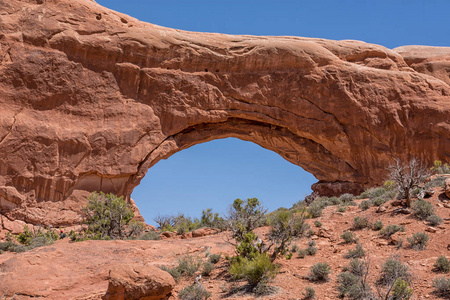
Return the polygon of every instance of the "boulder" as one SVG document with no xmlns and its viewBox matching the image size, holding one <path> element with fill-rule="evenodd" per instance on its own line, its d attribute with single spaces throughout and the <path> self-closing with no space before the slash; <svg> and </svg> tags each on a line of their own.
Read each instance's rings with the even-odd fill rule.
<svg viewBox="0 0 450 300">
<path fill-rule="evenodd" d="M 160 234 L 161 238 L 174 238 L 178 235 L 177 234 L 176 232 L 166 231 L 164 232 L 163 232 Z"/>
<path fill-rule="evenodd" d="M 447 178 L 445 181 L 444 190 L 445 194 L 449 200 L 450 198 L 450 178 Z"/>
<path fill-rule="evenodd" d="M 166 299 L 173 289 L 175 285 L 175 282 L 172 276 L 168 273 L 154 266 L 130 265 L 119 265 L 110 270 L 109 275 L 109 284 L 106 294 L 101 298 L 105 300 L 159 300 Z"/>
<path fill-rule="evenodd" d="M 201 237 L 210 235 L 215 234 L 219 232 L 219 230 L 211 228 L 207 228 L 208 227 L 204 228 L 200 228 L 193 231 L 192 232 L 192 237 L 197 238 L 197 237 Z"/>
</svg>

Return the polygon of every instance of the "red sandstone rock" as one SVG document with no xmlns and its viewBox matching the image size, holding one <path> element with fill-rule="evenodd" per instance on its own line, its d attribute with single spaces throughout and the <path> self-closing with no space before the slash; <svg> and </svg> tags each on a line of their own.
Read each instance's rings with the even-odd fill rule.
<svg viewBox="0 0 450 300">
<path fill-rule="evenodd" d="M 192 236 L 193 238 L 206 236 L 215 234 L 219 232 L 219 230 L 211 228 L 200 228 L 193 231 L 192 232 Z"/>
<path fill-rule="evenodd" d="M 444 192 L 445 190 L 445 194 L 449 200 L 450 198 L 450 178 L 447 178 L 445 181 Z"/>
<path fill-rule="evenodd" d="M 176 232 L 164 231 L 166 232 L 163 232 L 160 234 L 161 238 L 174 238 L 178 235 L 177 234 Z"/>
<path fill-rule="evenodd" d="M 381 46 L 357 41 L 336 41 L 295 37 L 256 37 L 187 32 L 149 24 L 107 9 L 89 0 L 32 1 L 0 0 L 2 10 L 0 26 L 0 154 L 0 174 L 0 212 L 12 220 L 19 219 L 33 224 L 69 226 L 80 222 L 80 209 L 86 202 L 86 195 L 93 191 L 111 192 L 129 197 L 149 168 L 160 160 L 193 145 L 219 138 L 234 137 L 253 142 L 276 152 L 286 159 L 312 173 L 319 181 L 313 188 L 323 194 L 350 192 L 359 193 L 363 188 L 383 182 L 393 157 L 407 159 L 414 155 L 430 164 L 435 160 L 449 161 L 450 137 L 450 92 L 448 67 L 450 48 L 409 46 L 391 50 Z"/>
<path fill-rule="evenodd" d="M 109 275 L 109 283 L 107 293 L 101 298 L 104 300 L 138 300 L 142 299 L 151 300 L 161 300 L 166 299 L 175 286 L 175 282 L 172 276 L 168 273 L 155 266 L 127 265 L 119 265 L 110 270 Z"/>
</svg>

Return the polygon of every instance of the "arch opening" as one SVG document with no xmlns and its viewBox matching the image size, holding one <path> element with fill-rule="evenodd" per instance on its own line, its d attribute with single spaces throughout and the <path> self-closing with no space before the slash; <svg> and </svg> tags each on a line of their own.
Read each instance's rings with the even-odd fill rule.
<svg viewBox="0 0 450 300">
<path fill-rule="evenodd" d="M 271 211 L 281 207 L 290 207 L 297 201 L 302 199 L 311 192 L 310 186 L 317 180 L 313 175 L 305 171 L 300 167 L 289 162 L 275 152 L 262 148 L 254 143 L 235 138 L 224 138 L 198 144 L 174 154 L 167 159 L 160 161 L 150 168 L 140 183 L 132 192 L 131 196 L 148 224 L 156 225 L 152 220 L 159 215 L 176 215 L 181 212 L 186 216 L 199 218 L 202 210 L 209 208 L 223 215 L 234 199 L 256 197 Z"/>
</svg>

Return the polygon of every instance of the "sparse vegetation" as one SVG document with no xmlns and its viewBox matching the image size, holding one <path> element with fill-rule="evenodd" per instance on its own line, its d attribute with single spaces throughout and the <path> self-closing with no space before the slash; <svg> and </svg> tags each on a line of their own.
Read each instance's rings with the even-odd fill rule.
<svg viewBox="0 0 450 300">
<path fill-rule="evenodd" d="M 354 218 L 352 228 L 354 230 L 359 230 L 370 227 L 370 225 L 369 221 L 366 217 L 362 217 L 358 216 Z"/>
<path fill-rule="evenodd" d="M 448 259 L 443 255 L 442 255 L 439 257 L 438 258 L 433 266 L 434 266 L 436 272 L 445 273 L 449 273 L 450 271 L 450 263 Z"/>
<path fill-rule="evenodd" d="M 309 241 L 308 243 L 308 247 L 305 249 L 307 254 L 308 255 L 312 256 L 316 254 L 317 252 L 317 248 L 315 247 L 316 245 L 315 241 Z"/>
<path fill-rule="evenodd" d="M 202 275 L 207 276 L 209 276 L 213 270 L 214 270 L 215 266 L 214 264 L 208 261 L 206 262 L 204 262 L 202 266 Z"/>
<path fill-rule="evenodd" d="M 274 247 L 271 256 L 272 261 L 274 261 L 278 255 L 285 255 L 288 251 L 290 245 L 295 237 L 300 237 L 304 235 L 306 230 L 310 227 L 304 222 L 305 216 L 301 213 L 294 213 L 288 210 L 277 212 L 270 220 L 271 229 L 269 235 L 269 240 Z"/>
<path fill-rule="evenodd" d="M 304 294 L 303 292 L 304 298 L 302 299 L 309 300 L 315 299 L 315 292 L 314 288 L 310 287 L 306 287 L 305 290 Z"/>
<path fill-rule="evenodd" d="M 311 281 L 328 281 L 329 279 L 329 275 L 331 272 L 331 268 L 328 263 L 318 263 L 312 266 L 311 265 L 310 271 L 308 275 L 308 279 Z"/>
<path fill-rule="evenodd" d="M 350 299 L 356 300 L 361 299 L 367 299 L 367 297 L 372 295 L 371 289 L 367 282 L 367 279 L 369 271 L 369 265 L 366 260 L 358 259 L 352 259 L 349 266 L 344 267 L 342 272 L 337 276 L 338 287 L 337 287 L 341 297 L 345 297 L 346 296 Z"/>
<path fill-rule="evenodd" d="M 412 236 L 407 238 L 407 239 L 410 244 L 411 248 L 415 249 L 416 250 L 423 250 L 425 249 L 428 242 L 429 238 L 428 234 L 424 232 L 417 232 L 419 233 L 414 233 Z"/>
<path fill-rule="evenodd" d="M 377 281 L 377 291 L 379 296 L 383 299 L 387 299 L 393 290 L 395 285 L 401 283 L 401 282 L 396 282 L 400 279 L 408 283 L 409 284 L 412 275 L 409 271 L 408 267 L 399 260 L 398 257 L 392 257 L 387 259 L 383 265 L 380 276 Z M 401 286 L 405 286 L 403 282 Z"/>
<path fill-rule="evenodd" d="M 322 223 L 321 222 L 316 220 L 314 223 L 315 226 L 317 227 L 321 227 L 322 225 Z"/>
<path fill-rule="evenodd" d="M 438 216 L 434 214 L 430 216 L 426 219 L 429 224 L 429 225 L 433 226 L 437 226 L 441 224 L 442 224 L 443 220 Z"/>
<path fill-rule="evenodd" d="M 382 229 L 384 225 L 383 224 L 381 220 L 378 220 L 374 222 L 372 226 L 372 228 L 374 231 L 378 231 Z"/>
<path fill-rule="evenodd" d="M 298 251 L 297 249 L 297 254 L 299 258 L 305 258 L 307 255 L 307 250 L 305 249 L 299 249 Z"/>
<path fill-rule="evenodd" d="M 160 240 L 161 238 L 159 234 L 157 232 L 153 231 L 150 231 L 145 233 L 136 239 L 143 240 Z"/>
<path fill-rule="evenodd" d="M 433 173 L 438 174 L 450 174 L 450 165 L 446 163 L 442 163 L 442 161 L 437 160 L 434 162 L 434 166 L 431 169 Z"/>
<path fill-rule="evenodd" d="M 167 272 L 172 275 L 173 278 L 177 281 L 182 277 L 189 277 L 193 275 L 194 273 L 198 271 L 201 265 L 201 262 L 198 257 L 195 257 L 191 255 L 187 254 L 184 255 L 178 258 L 178 265 L 172 268 L 165 266 L 160 266 L 161 269 Z"/>
<path fill-rule="evenodd" d="M 221 257 L 221 255 L 219 254 L 210 254 L 208 257 L 208 261 L 213 264 L 217 264 L 219 261 Z"/>
<path fill-rule="evenodd" d="M 433 285 L 435 294 L 439 295 L 440 297 L 450 299 L 450 278 L 440 277 L 435 279 L 434 278 Z"/>
<path fill-rule="evenodd" d="M 384 228 L 380 231 L 380 235 L 386 239 L 391 237 L 394 233 L 398 232 L 402 232 L 405 230 L 404 227 L 404 226 L 393 224 L 391 224 Z"/>
<path fill-rule="evenodd" d="M 406 206 L 409 207 L 411 206 L 411 195 L 414 188 L 418 188 L 425 180 L 430 174 L 426 167 L 416 159 L 414 158 L 407 163 L 401 162 L 400 159 L 395 159 L 395 162 L 388 167 L 390 173 L 389 177 L 395 184 L 397 188 L 400 193 L 406 200 Z"/>
<path fill-rule="evenodd" d="M 342 194 L 339 198 L 339 200 L 343 205 L 344 203 L 344 205 L 352 202 L 355 197 L 354 196 L 354 195 L 348 193 L 344 193 L 346 194 Z"/>
<path fill-rule="evenodd" d="M 398 278 L 395 282 L 392 289 L 392 299 L 403 299 L 407 300 L 411 298 L 413 291 L 408 282 L 402 279 L 403 278 Z"/>
<path fill-rule="evenodd" d="M 365 251 L 362 246 L 363 245 L 357 244 L 355 248 L 356 249 L 351 249 L 346 253 L 344 257 L 347 258 L 361 258 L 365 256 Z"/>
<path fill-rule="evenodd" d="M 368 209 L 372 206 L 373 203 L 369 200 L 364 200 L 359 204 L 359 208 L 364 211 Z"/>
<path fill-rule="evenodd" d="M 268 255 L 264 253 L 260 254 L 256 252 L 251 260 L 247 258 L 238 256 L 234 259 L 230 265 L 229 273 L 236 279 L 244 278 L 252 288 L 256 287 L 260 282 L 268 282 L 270 279 L 275 277 L 278 271 L 278 267 L 272 262 Z"/>
<path fill-rule="evenodd" d="M 85 222 L 88 226 L 88 229 L 86 233 L 87 238 L 98 239 L 122 239 L 127 236 L 126 227 L 134 216 L 133 212 L 130 206 L 122 197 L 118 197 L 112 193 L 106 194 L 102 192 L 98 193 L 94 191 L 88 199 L 88 204 L 83 210 L 85 217 Z"/>
<path fill-rule="evenodd" d="M 416 217 L 421 220 L 426 220 L 426 219 L 434 214 L 434 209 L 430 202 L 420 199 L 416 199 L 418 200 L 414 201 L 411 207 L 413 210 Z"/>
<path fill-rule="evenodd" d="M 213 295 L 205 289 L 201 284 L 193 284 L 182 289 L 178 294 L 179 299 L 184 300 L 206 300 L 208 299 Z"/>
<path fill-rule="evenodd" d="M 341 237 L 347 245 L 348 244 L 357 243 L 358 239 L 353 233 L 349 231 L 345 231 L 345 232 L 341 234 Z"/>
</svg>

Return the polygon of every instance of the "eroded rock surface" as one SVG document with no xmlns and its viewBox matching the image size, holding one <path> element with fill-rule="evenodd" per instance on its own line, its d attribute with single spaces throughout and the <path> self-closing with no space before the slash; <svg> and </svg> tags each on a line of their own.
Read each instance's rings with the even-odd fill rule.
<svg viewBox="0 0 450 300">
<path fill-rule="evenodd" d="M 382 182 L 385 178 L 387 165 L 396 157 L 407 159 L 414 156 L 427 162 L 450 160 L 450 96 L 449 75 L 450 47 L 403 47 L 392 50 L 380 46 L 357 41 L 335 41 L 295 37 L 260 37 L 188 32 L 156 26 L 107 9 L 89 0 L 34 1 L 0 0 L 0 153 L 0 211 L 11 220 L 19 219 L 34 224 L 70 225 L 79 221 L 79 209 L 85 203 L 86 193 L 98 190 L 129 196 L 151 166 L 176 152 L 196 144 L 220 138 L 233 137 L 254 142 L 277 153 L 311 173 L 320 181 L 313 188 L 323 194 L 360 191 L 365 187 Z"/>
<path fill-rule="evenodd" d="M 149 265 L 145 266 L 137 264 L 133 265 L 128 264 L 115 266 L 109 271 L 109 283 L 107 293 L 101 298 L 104 300 L 138 300 L 142 299 L 147 300 L 163 300 L 168 298 L 168 296 L 175 286 L 175 279 L 167 272 L 162 270 L 158 267 Z"/>
</svg>

